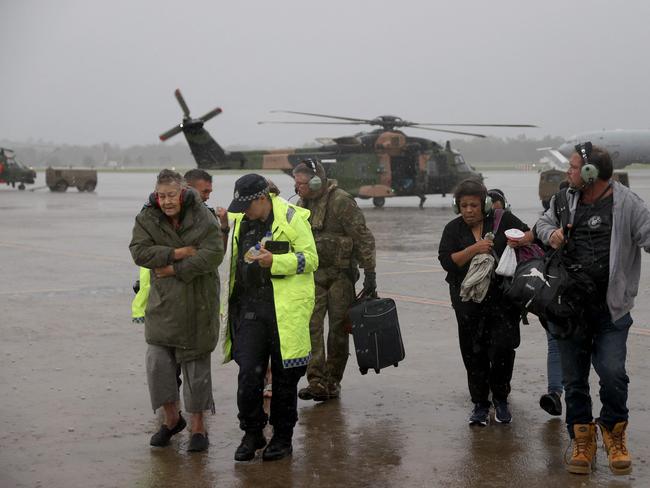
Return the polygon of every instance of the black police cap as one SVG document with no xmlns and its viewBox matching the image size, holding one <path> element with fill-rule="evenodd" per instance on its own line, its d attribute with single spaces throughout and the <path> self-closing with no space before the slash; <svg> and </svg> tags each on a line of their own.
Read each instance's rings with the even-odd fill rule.
<svg viewBox="0 0 650 488">
<path fill-rule="evenodd" d="M 233 199 L 228 208 L 228 212 L 237 213 L 241 213 L 248 209 L 252 202 L 263 195 L 268 194 L 268 183 L 265 177 L 258 174 L 251 173 L 243 176 L 238 179 L 235 184 Z"/>
</svg>

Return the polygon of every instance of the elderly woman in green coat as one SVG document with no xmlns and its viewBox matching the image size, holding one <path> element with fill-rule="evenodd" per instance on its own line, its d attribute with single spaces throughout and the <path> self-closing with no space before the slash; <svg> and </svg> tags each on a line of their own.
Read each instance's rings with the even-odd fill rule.
<svg viewBox="0 0 650 488">
<path fill-rule="evenodd" d="M 186 421 L 176 407 L 179 397 L 176 379 L 176 367 L 180 364 L 183 377 L 183 393 L 185 409 L 190 413 L 192 434 L 188 451 L 204 451 L 209 444 L 203 418 L 204 410 L 214 411 L 210 367 L 210 355 L 216 346 L 219 333 L 219 277 L 217 269 L 224 256 L 223 242 L 218 222 L 203 203 L 196 192 L 186 186 L 180 174 L 170 170 L 164 170 L 158 175 L 155 191 L 136 218 L 130 249 L 135 264 L 150 270 L 150 290 L 145 312 L 146 365 L 148 384 L 153 409 L 164 408 L 164 423 L 150 441 L 151 446 L 166 446 L 171 437 L 185 428 Z"/>
</svg>

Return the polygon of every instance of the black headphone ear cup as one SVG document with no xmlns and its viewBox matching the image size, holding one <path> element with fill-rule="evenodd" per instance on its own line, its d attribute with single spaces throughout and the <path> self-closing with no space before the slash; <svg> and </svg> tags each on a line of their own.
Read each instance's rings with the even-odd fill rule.
<svg viewBox="0 0 650 488">
<path fill-rule="evenodd" d="M 158 196 L 156 192 L 154 192 L 149 195 L 148 200 L 149 204 L 155 208 L 160 208 Z"/>
</svg>

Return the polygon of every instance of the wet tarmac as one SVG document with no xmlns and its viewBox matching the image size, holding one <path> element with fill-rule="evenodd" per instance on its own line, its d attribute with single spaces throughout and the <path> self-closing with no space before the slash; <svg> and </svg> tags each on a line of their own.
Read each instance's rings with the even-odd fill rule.
<svg viewBox="0 0 650 488">
<path fill-rule="evenodd" d="M 590 476 L 569 475 L 563 467 L 568 438 L 562 420 L 550 417 L 538 407 L 538 396 L 545 391 L 546 338 L 538 322 L 522 327 L 522 343 L 517 352 L 511 398 L 514 421 L 508 426 L 493 422 L 484 429 L 469 428 L 466 419 L 471 406 L 459 350 L 455 323 L 442 270 L 436 258 L 441 229 L 453 217 L 448 198 L 430 195 L 423 210 L 417 210 L 417 198 L 388 200 L 384 209 L 374 209 L 368 200 L 360 202 L 378 242 L 378 278 L 380 294 L 396 298 L 407 356 L 401 366 L 362 376 L 352 355 L 343 384 L 342 399 L 319 404 L 299 400 L 299 419 L 294 438 L 294 456 L 278 462 L 235 463 L 232 457 L 241 437 L 236 418 L 236 367 L 213 358 L 213 381 L 217 415 L 207 417 L 211 446 L 207 453 L 188 454 L 188 431 L 176 436 L 168 448 L 149 448 L 148 440 L 159 424 L 149 405 L 144 366 L 145 343 L 141 326 L 130 323 L 131 285 L 138 273 L 127 251 L 133 220 L 153 185 L 154 173 L 101 173 L 96 193 L 0 190 L 0 434 L 0 487 L 197 486 L 367 487 L 420 486 L 465 487 L 650 486 L 650 373 L 646 366 L 650 348 L 650 256 L 644 254 L 641 283 L 628 350 L 630 427 L 629 446 L 635 462 L 632 475 L 612 476 L 602 446 L 598 452 L 598 469 Z M 516 215 L 532 225 L 539 214 L 536 172 L 486 172 L 487 186 L 504 189 Z M 236 174 L 217 175 L 211 205 L 227 205 Z M 633 190 L 650 202 L 650 171 L 629 171 Z M 285 197 L 293 194 L 288 176 L 273 174 Z M 597 391 L 597 378 L 592 374 L 592 391 Z M 599 401 L 594 397 L 594 412 L 598 413 Z"/>
</svg>

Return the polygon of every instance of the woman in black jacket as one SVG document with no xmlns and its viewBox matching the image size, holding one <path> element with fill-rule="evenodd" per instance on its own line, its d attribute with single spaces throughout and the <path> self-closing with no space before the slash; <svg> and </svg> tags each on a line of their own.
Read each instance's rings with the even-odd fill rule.
<svg viewBox="0 0 650 488">
<path fill-rule="evenodd" d="M 527 225 L 510 212 L 492 211 L 492 203 L 483 184 L 476 180 L 461 181 L 454 193 L 454 208 L 460 215 L 445 226 L 439 246 L 439 261 L 447 273 L 446 281 L 449 285 L 451 300 L 457 319 L 461 353 L 467 373 L 469 389 L 474 408 L 469 418 L 470 425 L 484 426 L 488 424 L 490 405 L 489 395 L 492 391 L 492 401 L 495 407 L 495 420 L 500 423 L 509 423 L 512 419 L 507 400 L 509 395 L 516 348 L 520 343 L 519 322 L 519 312 L 508 303 L 501 290 L 501 277 L 493 273 L 486 295 L 479 303 L 472 300 L 464 301 L 461 297 L 461 284 L 466 276 L 473 258 L 482 254 L 491 254 L 500 257 L 508 244 L 514 247 L 532 242 L 532 235 Z M 518 242 L 508 241 L 504 232 L 512 227 L 525 232 L 525 237 Z M 495 219 L 499 225 L 495 229 Z"/>
</svg>

